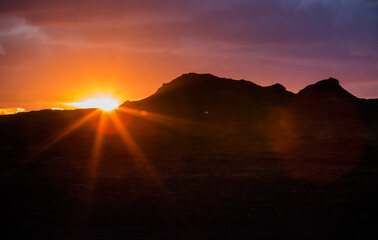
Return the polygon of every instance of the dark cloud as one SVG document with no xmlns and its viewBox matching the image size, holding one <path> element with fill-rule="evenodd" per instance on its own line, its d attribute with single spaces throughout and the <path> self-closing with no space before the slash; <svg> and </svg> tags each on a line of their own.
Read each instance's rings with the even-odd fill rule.
<svg viewBox="0 0 378 240">
<path fill-rule="evenodd" d="M 90 1 L 43 1 L 2 1 L 0 8 L 2 15 L 11 15 L 26 19 L 30 25 L 41 27 L 46 32 L 52 32 L 60 37 L 65 36 L 97 41 L 133 41 L 148 40 L 152 42 L 159 41 L 180 41 L 184 39 L 193 39 L 212 42 L 217 41 L 232 44 L 265 44 L 285 45 L 296 44 L 307 45 L 320 42 L 336 44 L 337 41 L 348 42 L 367 42 L 376 46 L 378 23 L 378 15 L 375 7 L 368 2 L 355 0 L 336 0 L 332 1 L 320 0 L 257 0 L 253 1 L 239 0 L 231 1 L 217 0 L 194 1 L 172 0 L 154 1 L 150 0 L 134 1 L 102 1 L 98 0 Z"/>
</svg>

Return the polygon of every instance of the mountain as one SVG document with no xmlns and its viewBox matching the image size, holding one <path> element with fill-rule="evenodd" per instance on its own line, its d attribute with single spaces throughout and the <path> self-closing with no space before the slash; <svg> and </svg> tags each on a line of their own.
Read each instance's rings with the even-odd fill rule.
<svg viewBox="0 0 378 240">
<path fill-rule="evenodd" d="M 214 104 L 210 101 L 217 101 L 221 103 L 224 103 L 236 101 L 238 103 L 244 101 L 254 101 L 261 104 L 266 103 L 279 103 L 288 99 L 292 94 L 285 89 L 282 85 L 277 84 L 267 87 L 262 87 L 251 82 L 243 80 L 235 80 L 217 77 L 210 74 L 204 74 L 188 73 L 181 76 L 168 83 L 163 85 L 156 93 L 144 100 L 147 101 L 155 101 L 164 98 L 172 98 L 172 100 L 188 100 L 186 101 L 202 104 Z"/>
<path fill-rule="evenodd" d="M 320 81 L 314 84 L 310 85 L 299 91 L 298 95 L 312 95 L 315 97 L 317 94 L 322 95 L 327 95 L 327 94 L 331 95 L 335 95 L 342 96 L 348 98 L 357 98 L 351 94 L 341 87 L 338 80 L 333 78 L 328 78 L 328 79 Z"/>
<path fill-rule="evenodd" d="M 257 119 L 269 121 L 274 110 L 286 108 L 304 113 L 302 115 L 312 116 L 317 114 L 317 118 L 328 119 L 339 118 L 338 121 L 343 122 L 342 118 L 364 118 L 365 115 L 369 115 L 368 119 L 378 119 L 376 112 L 377 107 L 376 100 L 369 100 L 357 98 L 340 86 L 339 81 L 333 78 L 326 79 L 306 87 L 295 94 L 286 90 L 286 88 L 280 84 L 276 84 L 267 87 L 263 87 L 249 81 L 220 78 L 210 74 L 203 74 L 190 73 L 184 74 L 159 88 L 156 93 L 142 100 L 133 102 L 128 101 L 122 104 L 121 107 L 137 109 L 160 113 L 173 116 L 194 119 L 205 119 L 223 122 L 248 121 L 254 121 Z"/>
<path fill-rule="evenodd" d="M 243 80 L 235 80 L 217 77 L 210 74 L 204 74 L 188 73 L 181 76 L 166 84 L 159 88 L 156 93 L 147 98 L 137 102 L 126 102 L 120 107 L 129 107 L 149 110 L 166 114 L 198 118 L 205 112 L 222 119 L 226 118 L 230 113 L 235 116 L 245 117 L 254 113 L 261 111 L 265 111 L 266 107 L 282 105 L 290 101 L 294 94 L 288 91 L 282 85 L 277 84 L 267 87 L 262 87 L 251 82 Z"/>
<path fill-rule="evenodd" d="M 267 87 L 263 87 L 251 82 L 244 80 L 235 80 L 217 77 L 210 74 L 203 74 L 190 73 L 184 74 L 168 83 L 164 83 L 162 87 L 158 89 L 156 93 L 140 101 L 123 103 L 120 107 L 134 107 L 151 109 L 172 112 L 170 113 L 184 112 L 189 110 L 200 111 L 210 109 L 223 110 L 232 110 L 236 112 L 245 111 L 249 111 L 252 109 L 260 109 L 273 106 L 282 106 L 295 101 L 327 102 L 332 101 L 338 102 L 342 101 L 356 102 L 360 100 L 341 87 L 337 79 L 331 78 L 323 80 L 308 86 L 301 90 L 297 94 L 287 91 L 285 87 L 280 84 L 276 84 Z"/>
<path fill-rule="evenodd" d="M 345 113 L 349 116 L 348 111 L 357 111 L 358 105 L 360 103 L 360 99 L 357 98 L 341 87 L 338 80 L 333 78 L 329 78 L 308 86 L 298 92 L 296 101 L 298 106 L 299 104 L 302 109 L 311 109 L 314 111 L 320 111 L 325 114 L 329 117 L 333 115 L 340 115 L 340 117 L 346 117 Z"/>
</svg>

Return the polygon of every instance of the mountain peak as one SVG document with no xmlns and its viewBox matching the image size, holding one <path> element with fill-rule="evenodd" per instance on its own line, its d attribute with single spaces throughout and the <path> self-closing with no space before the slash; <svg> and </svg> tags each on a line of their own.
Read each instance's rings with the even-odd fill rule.
<svg viewBox="0 0 378 240">
<path fill-rule="evenodd" d="M 310 95 L 322 93 L 325 94 L 335 94 L 342 95 L 355 98 L 355 96 L 354 96 L 347 91 L 339 84 L 339 80 L 331 77 L 330 78 L 319 81 L 314 84 L 309 85 L 300 91 L 299 91 L 298 95 L 312 94 Z"/>
<path fill-rule="evenodd" d="M 278 91 L 286 91 L 286 88 L 282 85 L 278 83 L 274 84 L 268 87 L 268 88 L 275 89 Z"/>
<path fill-rule="evenodd" d="M 330 77 L 330 78 L 323 80 L 319 81 L 313 85 L 315 85 L 329 88 L 330 87 L 341 87 L 339 83 L 339 80 L 338 80 L 334 78 Z"/>
<path fill-rule="evenodd" d="M 319 81 L 314 84 L 308 86 L 304 89 L 309 88 L 315 88 L 321 90 L 319 89 L 326 90 L 337 89 L 341 88 L 340 83 L 339 85 L 339 80 L 338 80 L 334 78 L 330 77 L 330 78 Z"/>
<path fill-rule="evenodd" d="M 218 79 L 219 77 L 213 75 L 208 73 L 200 74 L 201 73 L 188 72 L 190 73 L 185 73 L 173 80 L 185 80 L 202 79 Z"/>
<path fill-rule="evenodd" d="M 165 94 L 169 92 L 176 92 L 177 94 L 183 91 L 187 93 L 192 91 L 192 94 L 198 94 L 202 92 L 208 93 L 210 91 L 216 91 L 225 90 L 225 94 L 227 94 L 228 90 L 237 88 L 241 89 L 242 88 L 261 88 L 261 86 L 251 82 L 243 80 L 235 80 L 228 78 L 224 78 L 218 77 L 208 73 L 202 74 L 190 72 L 191 73 L 185 73 L 168 83 L 164 83 L 158 90 L 155 95 Z"/>
<path fill-rule="evenodd" d="M 192 89 L 198 89 L 200 85 L 201 87 L 210 88 L 216 84 L 221 78 L 215 76 L 211 74 L 200 74 L 191 72 L 189 73 L 185 73 L 168 83 L 163 83 L 163 84 L 157 91 L 154 95 L 160 95 L 179 90 L 184 90 L 184 91 Z"/>
</svg>

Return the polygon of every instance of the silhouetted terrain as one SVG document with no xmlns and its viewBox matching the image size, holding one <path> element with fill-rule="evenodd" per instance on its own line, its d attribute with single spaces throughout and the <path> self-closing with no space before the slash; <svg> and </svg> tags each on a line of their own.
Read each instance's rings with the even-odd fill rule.
<svg viewBox="0 0 378 240">
<path fill-rule="evenodd" d="M 66 111 L 42 111 L 0 116 L 0 207 L 1 228 L 4 238 L 93 239 L 297 239 L 373 239 L 377 236 L 378 190 L 378 99 L 359 99 L 342 88 L 336 79 L 331 78 L 308 86 L 295 95 L 279 84 L 263 87 L 247 81 L 219 78 L 209 74 L 188 73 L 160 87 L 156 93 L 140 101 L 123 103 L 115 113 L 103 114 L 93 109 Z M 93 116 L 85 122 L 81 121 L 85 116 Z"/>
</svg>

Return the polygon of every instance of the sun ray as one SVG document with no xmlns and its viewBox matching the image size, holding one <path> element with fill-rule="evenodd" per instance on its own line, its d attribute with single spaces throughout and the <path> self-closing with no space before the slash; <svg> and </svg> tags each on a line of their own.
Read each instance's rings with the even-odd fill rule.
<svg viewBox="0 0 378 240">
<path fill-rule="evenodd" d="M 96 184 L 98 176 L 98 168 L 100 163 L 102 152 L 103 143 L 103 139 L 104 135 L 102 131 L 106 124 L 106 120 L 105 114 L 101 111 L 99 118 L 99 122 L 97 126 L 96 133 L 91 154 L 88 163 L 87 174 L 86 179 L 87 191 L 83 191 L 83 197 L 86 203 L 83 209 L 83 214 L 86 219 L 91 219 L 91 212 L 94 200 L 95 193 L 96 189 Z"/>
<path fill-rule="evenodd" d="M 134 161 L 136 165 L 146 177 L 148 177 L 152 178 L 153 182 L 159 185 L 163 185 L 162 181 L 158 173 L 157 172 L 149 162 L 140 148 L 123 124 L 115 111 L 114 113 L 109 115 L 114 124 L 118 130 L 118 132 L 124 144 L 128 149 L 133 156 L 138 158 L 138 159 Z"/>
<path fill-rule="evenodd" d="M 116 112 L 120 112 L 128 114 L 156 123 L 173 128 L 180 132 L 193 134 L 199 131 L 202 134 L 206 134 L 206 132 L 219 132 L 224 131 L 225 125 L 222 123 L 217 123 L 213 121 L 207 121 L 191 120 L 183 118 L 156 113 L 143 110 L 134 109 L 130 108 L 126 108 L 121 106 L 114 110 Z M 205 115 L 208 115 L 210 112 L 206 111 Z"/>
<path fill-rule="evenodd" d="M 98 127 L 98 129 L 96 129 L 96 136 L 95 136 L 93 148 L 90 160 L 89 166 L 89 170 L 88 174 L 89 178 L 93 179 L 96 178 L 97 174 L 98 165 L 101 157 L 101 153 L 103 141 L 103 130 L 106 124 L 106 121 L 105 114 L 101 112 Z"/>
<path fill-rule="evenodd" d="M 145 119 L 151 121 L 161 124 L 169 126 L 176 126 L 180 129 L 184 129 L 189 128 L 195 124 L 194 122 L 186 119 L 175 117 L 165 115 L 151 112 L 148 112 L 144 110 L 139 110 L 128 108 L 122 107 L 118 107 L 115 111 L 120 111 L 129 114 Z"/>
<path fill-rule="evenodd" d="M 92 150 L 90 158 L 89 158 L 87 174 L 87 179 L 88 191 L 86 197 L 87 202 L 90 203 L 92 202 L 93 196 L 95 190 L 96 180 L 97 180 L 98 168 L 101 159 L 101 155 L 103 144 L 103 133 L 102 129 L 104 128 L 106 124 L 106 120 L 104 115 L 102 112 L 100 115 L 98 127 L 94 141 Z"/>
<path fill-rule="evenodd" d="M 23 166 L 27 163 L 29 162 L 40 154 L 45 151 L 58 142 L 78 128 L 95 116 L 99 111 L 100 110 L 96 110 L 85 116 L 76 122 L 69 126 L 60 133 L 58 134 L 53 138 L 48 141 L 48 143 L 41 147 L 39 150 L 32 154 L 27 158 L 26 159 L 7 171 L 3 176 L 4 177 L 8 176 L 16 172 Z"/>
<path fill-rule="evenodd" d="M 45 151 L 58 142 L 68 135 L 88 121 L 92 118 L 97 114 L 99 113 L 99 110 L 96 110 L 92 112 L 79 120 L 68 127 L 52 139 L 45 145 L 35 153 L 30 157 L 34 157 Z"/>
<path fill-rule="evenodd" d="M 118 130 L 118 132 L 124 144 L 129 150 L 132 155 L 138 157 L 134 161 L 134 165 L 141 170 L 140 172 L 146 181 L 148 180 L 160 189 L 160 191 L 165 194 L 160 195 L 163 196 L 167 203 L 178 211 L 183 211 L 183 206 L 181 206 L 175 198 L 171 191 L 167 187 L 164 180 L 150 162 L 133 138 L 117 114 L 117 112 L 112 112 L 114 113 L 109 114 L 111 120 L 114 124 Z"/>
</svg>

